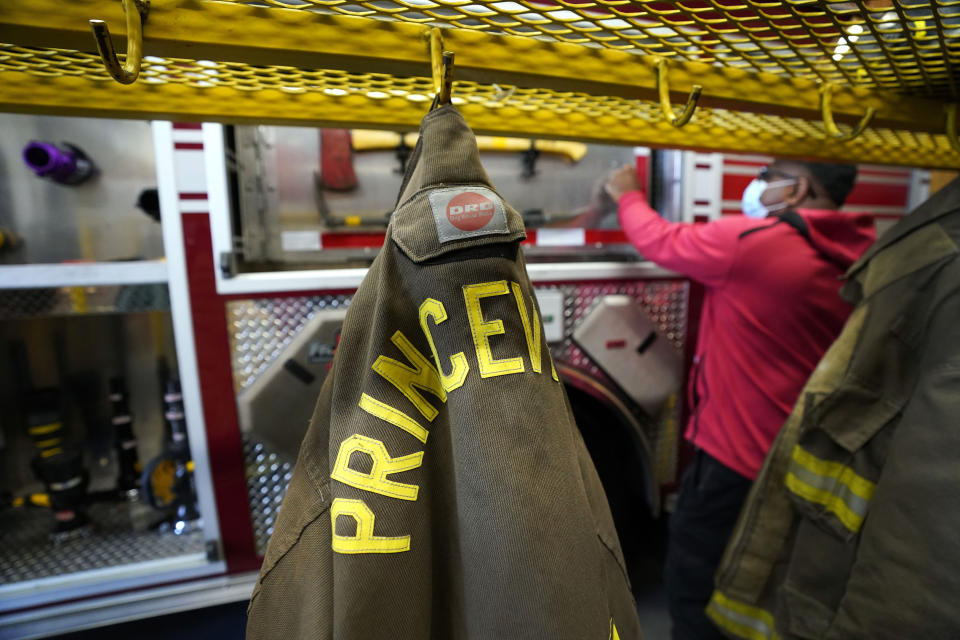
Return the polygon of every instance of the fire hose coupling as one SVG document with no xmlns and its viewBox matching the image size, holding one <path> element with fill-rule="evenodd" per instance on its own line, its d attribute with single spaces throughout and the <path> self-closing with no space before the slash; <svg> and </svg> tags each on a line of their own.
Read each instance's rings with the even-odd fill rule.
<svg viewBox="0 0 960 640">
<path fill-rule="evenodd" d="M 40 455 L 33 460 L 32 465 L 36 474 L 46 487 L 51 507 L 54 512 L 54 535 L 68 533 L 85 527 L 89 521 L 86 510 L 89 499 L 87 492 L 90 479 L 89 472 L 84 468 L 82 456 L 79 451 L 70 449 L 48 457 Z"/>
<path fill-rule="evenodd" d="M 37 176 L 50 179 L 60 184 L 75 186 L 87 181 L 97 173 L 97 168 L 91 159 L 77 146 L 64 142 L 58 145 L 53 143 L 41 141 L 32 141 L 24 147 L 22 155 L 24 162 Z"/>
</svg>

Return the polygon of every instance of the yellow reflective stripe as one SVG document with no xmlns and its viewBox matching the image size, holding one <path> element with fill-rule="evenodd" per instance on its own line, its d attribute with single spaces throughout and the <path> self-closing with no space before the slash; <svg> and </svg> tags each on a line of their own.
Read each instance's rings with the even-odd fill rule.
<svg viewBox="0 0 960 640">
<path fill-rule="evenodd" d="M 58 447 L 52 449 L 48 449 L 41 451 L 41 457 L 46 458 L 51 457 L 55 455 L 63 452 L 62 448 Z"/>
<path fill-rule="evenodd" d="M 715 591 L 706 610 L 707 615 L 721 628 L 739 638 L 746 640 L 780 640 L 780 636 L 776 633 L 773 617 L 769 612 L 763 609 L 730 599 L 721 592 Z"/>
<path fill-rule="evenodd" d="M 811 471 L 822 476 L 833 478 L 844 485 L 854 494 L 865 500 L 871 500 L 877 485 L 857 474 L 848 466 L 838 462 L 823 460 L 814 456 L 798 445 L 795 445 L 792 456 L 794 461 Z"/>
<path fill-rule="evenodd" d="M 28 428 L 28 435 L 45 435 L 53 432 L 63 427 L 61 422 L 50 423 L 50 424 L 34 426 Z"/>
<path fill-rule="evenodd" d="M 36 446 L 39 448 L 44 449 L 58 445 L 62 442 L 62 438 L 60 437 L 53 438 L 36 442 Z"/>
<path fill-rule="evenodd" d="M 876 485 L 857 474 L 849 466 L 836 462 L 819 459 L 797 445 L 792 451 L 792 462 L 785 479 L 785 486 L 796 495 L 810 502 L 821 505 L 828 511 L 835 515 L 842 524 L 854 533 L 859 530 L 867 513 L 869 502 L 875 493 Z"/>
<path fill-rule="evenodd" d="M 819 504 L 832 513 L 849 529 L 853 532 L 859 531 L 863 521 L 863 517 L 849 509 L 843 499 L 826 490 L 814 487 L 804 482 L 792 472 L 788 472 L 785 481 L 787 488 L 800 497 L 814 503 Z"/>
<path fill-rule="evenodd" d="M 35 506 L 41 507 L 45 507 L 49 508 L 51 505 L 49 494 L 39 493 L 34 493 L 29 496 L 30 503 Z"/>
</svg>

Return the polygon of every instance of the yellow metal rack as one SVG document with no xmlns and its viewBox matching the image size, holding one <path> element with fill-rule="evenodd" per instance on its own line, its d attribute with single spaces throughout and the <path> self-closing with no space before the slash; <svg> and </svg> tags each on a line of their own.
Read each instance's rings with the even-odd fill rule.
<svg viewBox="0 0 960 640">
<path fill-rule="evenodd" d="M 864 0 L 860 2 L 705 0 L 658 2 L 636 0 L 154 0 L 0 0 L 0 110 L 118 117 L 353 126 L 404 129 L 415 128 L 433 97 L 429 31 L 440 27 L 444 48 L 457 54 L 454 99 L 476 131 L 489 133 L 792 155 L 861 162 L 960 168 L 955 114 L 960 66 L 960 0 Z M 89 25 L 90 19 L 104 20 L 121 52 L 132 34 L 134 55 L 107 71 Z M 685 125 L 681 108 L 686 102 L 692 115 Z M 137 44 L 142 44 L 142 64 L 135 63 Z M 109 36 L 102 35 L 110 61 Z M 142 23 L 142 43 L 135 39 Z M 691 96 L 701 86 L 699 102 Z"/>
</svg>

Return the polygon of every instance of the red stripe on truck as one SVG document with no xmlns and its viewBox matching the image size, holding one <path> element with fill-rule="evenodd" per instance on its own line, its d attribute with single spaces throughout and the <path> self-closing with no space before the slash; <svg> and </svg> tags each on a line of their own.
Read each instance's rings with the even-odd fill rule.
<svg viewBox="0 0 960 640">
<path fill-rule="evenodd" d="M 909 195 L 909 184 L 889 184 L 874 182 L 858 182 L 844 204 L 851 207 L 867 207 L 871 205 L 892 206 L 907 206 Z"/>
</svg>

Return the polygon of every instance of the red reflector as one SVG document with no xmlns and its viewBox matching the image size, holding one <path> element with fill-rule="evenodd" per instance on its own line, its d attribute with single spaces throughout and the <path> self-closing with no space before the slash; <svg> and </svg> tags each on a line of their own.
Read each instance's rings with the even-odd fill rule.
<svg viewBox="0 0 960 640">
<path fill-rule="evenodd" d="M 626 347 L 626 340 L 622 339 L 616 340 L 610 340 L 606 341 L 606 349 L 621 349 Z"/>
</svg>

